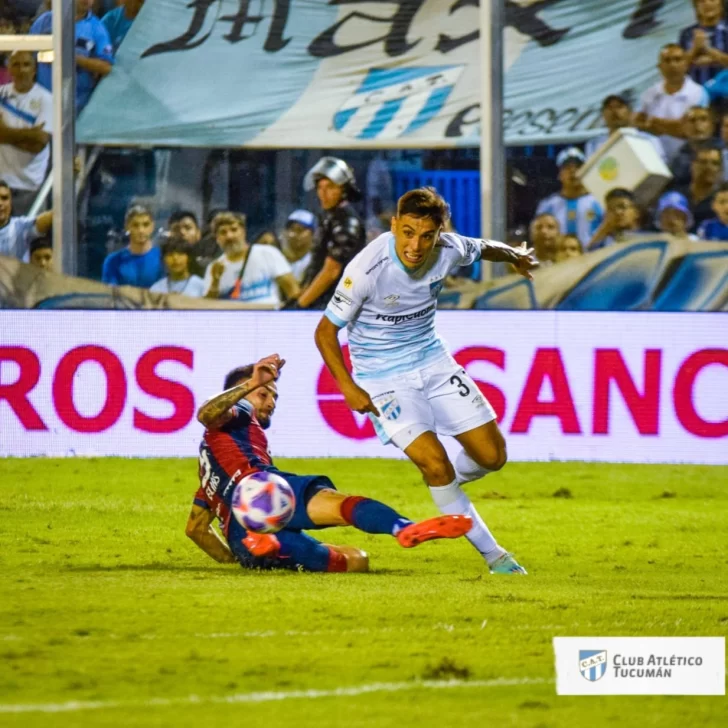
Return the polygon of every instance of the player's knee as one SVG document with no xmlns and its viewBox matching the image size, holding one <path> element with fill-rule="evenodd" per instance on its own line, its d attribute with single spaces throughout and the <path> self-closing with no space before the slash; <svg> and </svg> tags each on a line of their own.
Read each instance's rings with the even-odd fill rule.
<svg viewBox="0 0 728 728">
<path fill-rule="evenodd" d="M 508 459 L 505 441 L 494 443 L 475 456 L 471 455 L 472 459 L 483 468 L 490 472 L 502 470 Z"/>
<path fill-rule="evenodd" d="M 434 456 L 419 463 L 419 467 L 427 483 L 433 485 L 441 485 L 446 484 L 454 479 L 455 475 L 453 467 L 449 460 L 445 457 Z"/>
</svg>

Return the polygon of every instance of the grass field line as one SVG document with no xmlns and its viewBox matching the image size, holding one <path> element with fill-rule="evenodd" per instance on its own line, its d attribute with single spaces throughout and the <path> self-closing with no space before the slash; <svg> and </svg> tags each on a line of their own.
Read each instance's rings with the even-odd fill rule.
<svg viewBox="0 0 728 728">
<path fill-rule="evenodd" d="M 420 680 L 404 682 L 375 683 L 321 690 L 270 691 L 232 694 L 225 696 L 206 696 L 192 695 L 176 698 L 153 698 L 137 701 L 71 701 L 63 703 L 33 704 L 0 704 L 0 714 L 43 713 L 60 713 L 110 709 L 125 709 L 163 707 L 185 705 L 257 703 L 292 700 L 346 697 L 353 697 L 373 693 L 389 693 L 413 690 L 437 690 L 457 688 L 488 688 L 550 683 L 554 680 L 543 678 L 496 678 L 487 680 Z"/>
</svg>

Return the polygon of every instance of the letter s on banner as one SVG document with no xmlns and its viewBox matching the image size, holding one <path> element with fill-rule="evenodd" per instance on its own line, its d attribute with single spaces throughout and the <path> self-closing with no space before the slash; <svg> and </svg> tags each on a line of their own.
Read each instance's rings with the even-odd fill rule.
<svg viewBox="0 0 728 728">
<path fill-rule="evenodd" d="M 156 368 L 162 361 L 175 361 L 192 370 L 194 355 L 192 350 L 186 348 L 173 346 L 154 347 L 146 352 L 138 359 L 135 371 L 136 381 L 141 390 L 151 396 L 171 402 L 174 408 L 173 414 L 166 418 L 153 418 L 134 407 L 133 422 L 135 428 L 145 432 L 163 434 L 176 432 L 187 426 L 194 414 L 194 397 L 190 389 L 181 383 L 162 378 L 156 372 Z"/>
<path fill-rule="evenodd" d="M 126 377 L 122 363 L 111 350 L 98 346 L 88 345 L 74 348 L 64 355 L 57 366 L 53 381 L 52 392 L 55 409 L 62 422 L 76 432 L 95 433 L 107 430 L 117 422 L 125 405 L 127 390 Z M 106 379 L 106 397 L 100 412 L 93 417 L 85 417 L 77 411 L 73 398 L 73 379 L 80 366 L 87 362 L 96 362 L 103 369 Z"/>
</svg>

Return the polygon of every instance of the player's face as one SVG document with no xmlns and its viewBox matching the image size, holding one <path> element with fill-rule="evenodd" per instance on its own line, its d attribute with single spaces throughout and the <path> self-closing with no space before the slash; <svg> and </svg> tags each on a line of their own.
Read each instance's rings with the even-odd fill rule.
<svg viewBox="0 0 728 728">
<path fill-rule="evenodd" d="M 264 387 L 259 388 L 247 396 L 246 398 L 253 406 L 255 410 L 257 419 L 263 428 L 267 429 L 270 425 L 271 418 L 275 409 L 278 397 L 277 389 L 274 382 Z"/>
<path fill-rule="evenodd" d="M 153 219 L 148 215 L 136 215 L 128 221 L 126 228 L 129 235 L 130 244 L 135 247 L 143 247 L 150 241 L 153 233 L 154 225 Z"/>
<path fill-rule="evenodd" d="M 53 261 L 52 250 L 49 248 L 40 248 L 33 252 L 30 257 L 30 263 L 35 266 L 44 270 L 52 270 L 53 264 L 52 266 Z"/>
<path fill-rule="evenodd" d="M 11 77 L 17 90 L 21 92 L 25 92 L 31 89 L 34 83 L 35 73 L 35 60 L 33 54 L 29 52 L 16 52 L 11 55 L 8 66 Z"/>
<path fill-rule="evenodd" d="M 320 178 L 316 185 L 316 192 L 320 203 L 323 210 L 328 210 L 337 206 L 343 197 L 343 186 L 336 184 L 327 178 Z"/>
<path fill-rule="evenodd" d="M 0 226 L 4 226 L 10 218 L 12 205 L 12 194 L 9 188 L 0 186 Z"/>
<path fill-rule="evenodd" d="M 200 229 L 192 218 L 186 217 L 172 224 L 170 230 L 173 235 L 182 239 L 188 244 L 195 244 L 200 240 L 201 236 Z"/>
<path fill-rule="evenodd" d="M 391 230 L 395 237 L 395 249 L 398 257 L 405 267 L 411 269 L 416 269 L 426 261 L 433 249 L 439 237 L 440 229 L 430 217 L 415 217 L 411 215 L 404 215 L 400 217 L 393 217 Z"/>
</svg>

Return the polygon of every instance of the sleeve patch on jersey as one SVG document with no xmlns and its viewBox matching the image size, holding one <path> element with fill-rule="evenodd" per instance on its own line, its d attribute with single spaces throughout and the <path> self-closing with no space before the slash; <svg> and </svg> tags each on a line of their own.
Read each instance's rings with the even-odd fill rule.
<svg viewBox="0 0 728 728">
<path fill-rule="evenodd" d="M 334 294 L 332 298 L 333 302 L 339 307 L 346 306 L 351 307 L 353 304 L 353 300 L 337 290 Z"/>
<path fill-rule="evenodd" d="M 344 280 L 343 283 L 343 287 L 348 290 L 352 288 L 353 286 L 353 282 L 351 278 L 347 276 Z"/>
</svg>

